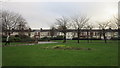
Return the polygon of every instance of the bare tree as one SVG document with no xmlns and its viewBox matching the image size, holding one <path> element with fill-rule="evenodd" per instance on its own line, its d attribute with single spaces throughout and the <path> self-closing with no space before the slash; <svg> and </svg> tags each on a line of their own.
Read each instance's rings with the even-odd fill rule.
<svg viewBox="0 0 120 68">
<path fill-rule="evenodd" d="M 0 18 L 2 21 L 2 30 L 5 31 L 6 36 L 8 33 L 12 33 L 11 32 L 7 32 L 14 29 L 20 29 L 18 30 L 25 29 L 27 26 L 28 28 L 26 21 L 25 20 L 20 14 L 8 11 L 9 10 L 2 10 L 0 13 L 1 14 L 3 15 L 0 17 Z M 20 26 L 21 25 L 23 26 Z"/>
<path fill-rule="evenodd" d="M 120 25 L 118 22 L 120 21 L 117 16 L 113 16 L 109 21 L 110 21 L 110 24 L 111 28 L 118 29 L 118 28 Z"/>
<path fill-rule="evenodd" d="M 115 21 L 118 31 L 118 37 L 120 40 L 120 14 L 117 19 L 117 17 L 115 17 Z"/>
<path fill-rule="evenodd" d="M 107 43 L 106 32 L 105 30 L 107 30 L 105 29 L 111 27 L 109 25 L 110 21 L 106 21 L 108 22 L 100 23 L 99 25 L 99 29 L 102 29 L 102 34 L 104 38 L 105 43 Z"/>
<path fill-rule="evenodd" d="M 15 20 L 16 16 L 14 13 L 13 13 L 6 10 L 1 12 L 2 16 L 1 15 L 2 23 L 2 27 L 3 31 L 6 30 L 12 30 L 10 29 L 14 28 L 14 25 L 18 22 L 15 22 L 16 18 Z M 5 34 L 8 34 L 8 32 L 6 31 Z"/>
<path fill-rule="evenodd" d="M 79 42 L 81 30 L 89 20 L 90 18 L 84 15 L 80 15 L 72 17 L 72 21 L 74 21 L 72 23 L 74 27 L 74 28 L 78 30 L 77 32 L 78 38 L 78 44 Z"/>
<path fill-rule="evenodd" d="M 55 34 L 55 30 L 57 29 L 53 26 L 50 27 L 51 31 L 50 29 L 50 35 L 52 39 Z"/>
<path fill-rule="evenodd" d="M 111 28 L 118 29 L 118 38 L 120 38 L 120 21 L 119 16 L 113 16 L 113 18 L 109 20 L 112 22 L 110 22 L 111 24 L 110 23 Z"/>
<path fill-rule="evenodd" d="M 19 35 L 24 35 L 24 30 L 29 30 L 29 26 L 27 24 L 26 20 L 20 15 L 18 18 L 17 22 L 16 27 L 15 29 L 20 30 Z"/>
<path fill-rule="evenodd" d="M 83 28 L 87 29 L 87 40 L 89 44 L 90 40 L 89 42 L 90 38 L 92 43 L 92 36 L 93 38 L 92 30 L 94 26 L 91 24 L 87 23 L 85 27 Z"/>
<path fill-rule="evenodd" d="M 67 17 L 62 16 L 62 18 L 60 18 L 56 19 L 57 23 L 58 29 L 59 30 L 64 34 L 64 39 L 63 43 L 66 43 L 66 37 L 67 29 L 69 28 L 69 24 L 68 21 L 69 21 Z"/>
</svg>

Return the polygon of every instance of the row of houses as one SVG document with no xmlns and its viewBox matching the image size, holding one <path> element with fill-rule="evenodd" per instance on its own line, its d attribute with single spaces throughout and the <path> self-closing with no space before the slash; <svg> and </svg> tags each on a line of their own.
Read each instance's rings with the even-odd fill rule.
<svg viewBox="0 0 120 68">
<path fill-rule="evenodd" d="M 6 32 L 11 32 L 11 35 L 17 35 L 21 33 L 22 34 L 24 34 L 30 36 L 32 38 L 36 38 L 34 37 L 38 38 L 49 37 L 54 36 L 52 37 L 61 36 L 65 35 L 61 32 L 63 31 L 58 30 L 44 29 L 40 30 L 21 30 L 23 31 L 16 30 L 12 31 L 8 31 Z M 99 29 L 86 30 L 88 29 L 84 29 L 80 30 L 80 37 L 83 38 L 91 37 L 92 35 L 92 38 L 99 38 L 99 37 L 103 38 L 102 32 L 104 31 Z M 107 39 L 109 39 L 113 37 L 117 38 L 119 34 L 118 35 L 119 32 L 118 31 L 120 30 L 116 29 L 105 29 L 107 30 L 103 30 L 105 31 L 105 36 L 106 34 Z M 77 34 L 78 30 L 74 29 L 69 29 L 65 32 L 68 32 L 66 34 L 66 38 L 69 39 L 70 39 L 74 38 L 78 36 Z M 2 35 L 5 35 L 5 31 L 3 31 Z"/>
</svg>

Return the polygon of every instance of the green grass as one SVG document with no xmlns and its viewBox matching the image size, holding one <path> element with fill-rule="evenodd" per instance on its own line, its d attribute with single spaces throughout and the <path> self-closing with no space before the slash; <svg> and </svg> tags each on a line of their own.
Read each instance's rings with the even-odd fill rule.
<svg viewBox="0 0 120 68">
<path fill-rule="evenodd" d="M 29 46 L 25 46 L 9 47 L 3 47 L 2 49 L 3 56 L 2 54 L 3 63 L 2 61 L 3 66 L 117 66 L 118 64 L 118 41 L 109 41 L 109 43 L 79 43 L 79 44 L 74 42 L 78 42 L 74 40 L 67 40 L 67 43 L 61 43 L 61 41 L 57 41 L 60 43 L 43 44 Z M 47 49 L 43 49 L 43 47 L 53 46 L 57 46 L 55 45 L 61 45 L 77 47 L 88 48 L 92 48 L 92 50 L 61 50 Z M 105 41 L 100 41 L 100 40 L 96 42 L 103 42 Z M 97 41 L 93 41 L 95 42 Z"/>
<path fill-rule="evenodd" d="M 2 66 L 2 47 L 0 47 L 0 66 Z"/>
</svg>

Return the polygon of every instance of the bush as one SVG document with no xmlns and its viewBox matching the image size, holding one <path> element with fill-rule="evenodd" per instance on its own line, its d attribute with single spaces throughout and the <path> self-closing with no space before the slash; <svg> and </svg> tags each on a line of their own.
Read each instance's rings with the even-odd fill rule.
<svg viewBox="0 0 120 68">
<path fill-rule="evenodd" d="M 18 42 L 22 40 L 18 37 L 12 36 L 11 35 L 9 40 L 12 42 Z"/>
<path fill-rule="evenodd" d="M 44 37 L 42 38 L 41 38 L 37 41 L 49 41 L 50 39 L 50 37 Z"/>
<path fill-rule="evenodd" d="M 18 37 L 20 37 L 22 42 L 26 42 L 33 41 L 35 40 L 30 37 L 26 35 L 21 35 Z"/>
<path fill-rule="evenodd" d="M 19 35 L 15 35 L 15 37 L 21 37 Z"/>
<path fill-rule="evenodd" d="M 116 37 L 112 37 L 111 40 L 120 40 L 120 38 Z"/>
<path fill-rule="evenodd" d="M 63 36 L 59 36 L 51 38 L 51 40 L 63 40 Z"/>
<path fill-rule="evenodd" d="M 39 39 L 38 41 L 44 41 L 57 40 L 63 40 L 63 36 L 59 36 L 55 37 L 44 37 Z"/>
<path fill-rule="evenodd" d="M 8 36 L 2 35 L 2 42 L 5 42 L 7 37 Z"/>
<path fill-rule="evenodd" d="M 89 38 L 89 40 L 96 40 L 100 40 L 102 39 L 96 38 Z M 78 39 L 81 40 L 88 40 L 87 38 L 80 38 Z M 78 40 L 77 36 L 76 38 L 75 36 L 74 38 L 71 39 L 73 40 Z"/>
<path fill-rule="evenodd" d="M 79 40 L 87 40 L 87 38 L 79 38 Z M 78 37 L 74 37 L 74 38 L 71 39 L 73 40 L 78 40 Z"/>
<path fill-rule="evenodd" d="M 16 35 L 14 36 L 10 36 L 9 40 L 12 42 L 29 42 L 34 40 L 28 36 L 24 35 Z M 3 36 L 2 38 L 2 42 L 5 42 L 7 37 L 8 36 Z"/>
<path fill-rule="evenodd" d="M 6 40 L 6 38 L 2 38 L 2 42 L 5 42 Z"/>
</svg>

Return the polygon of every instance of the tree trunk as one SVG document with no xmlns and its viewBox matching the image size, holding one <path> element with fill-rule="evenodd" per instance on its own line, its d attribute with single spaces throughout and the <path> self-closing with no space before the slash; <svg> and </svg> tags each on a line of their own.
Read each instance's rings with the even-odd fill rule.
<svg viewBox="0 0 120 68">
<path fill-rule="evenodd" d="M 92 34 L 92 29 L 90 29 L 90 42 L 92 42 L 93 32 Z"/>
<path fill-rule="evenodd" d="M 31 35 L 31 29 L 29 27 L 28 34 L 29 38 Z"/>
<path fill-rule="evenodd" d="M 105 35 L 106 33 L 104 29 L 103 30 L 103 35 L 105 43 L 107 43 L 107 40 Z"/>
<path fill-rule="evenodd" d="M 106 40 L 105 32 L 103 36 L 104 36 L 104 40 L 106 44 L 107 42 L 107 38 Z"/>
<path fill-rule="evenodd" d="M 102 34 L 100 30 L 99 38 L 101 39 Z"/>
<path fill-rule="evenodd" d="M 120 39 L 120 28 L 118 28 L 118 39 Z"/>
<path fill-rule="evenodd" d="M 89 33 L 87 29 L 87 40 L 89 44 Z"/>
<path fill-rule="evenodd" d="M 78 27 L 78 42 L 79 44 L 80 34 L 80 29 Z"/>
<path fill-rule="evenodd" d="M 63 43 L 66 43 L 66 32 L 64 32 L 64 39 Z"/>
</svg>

